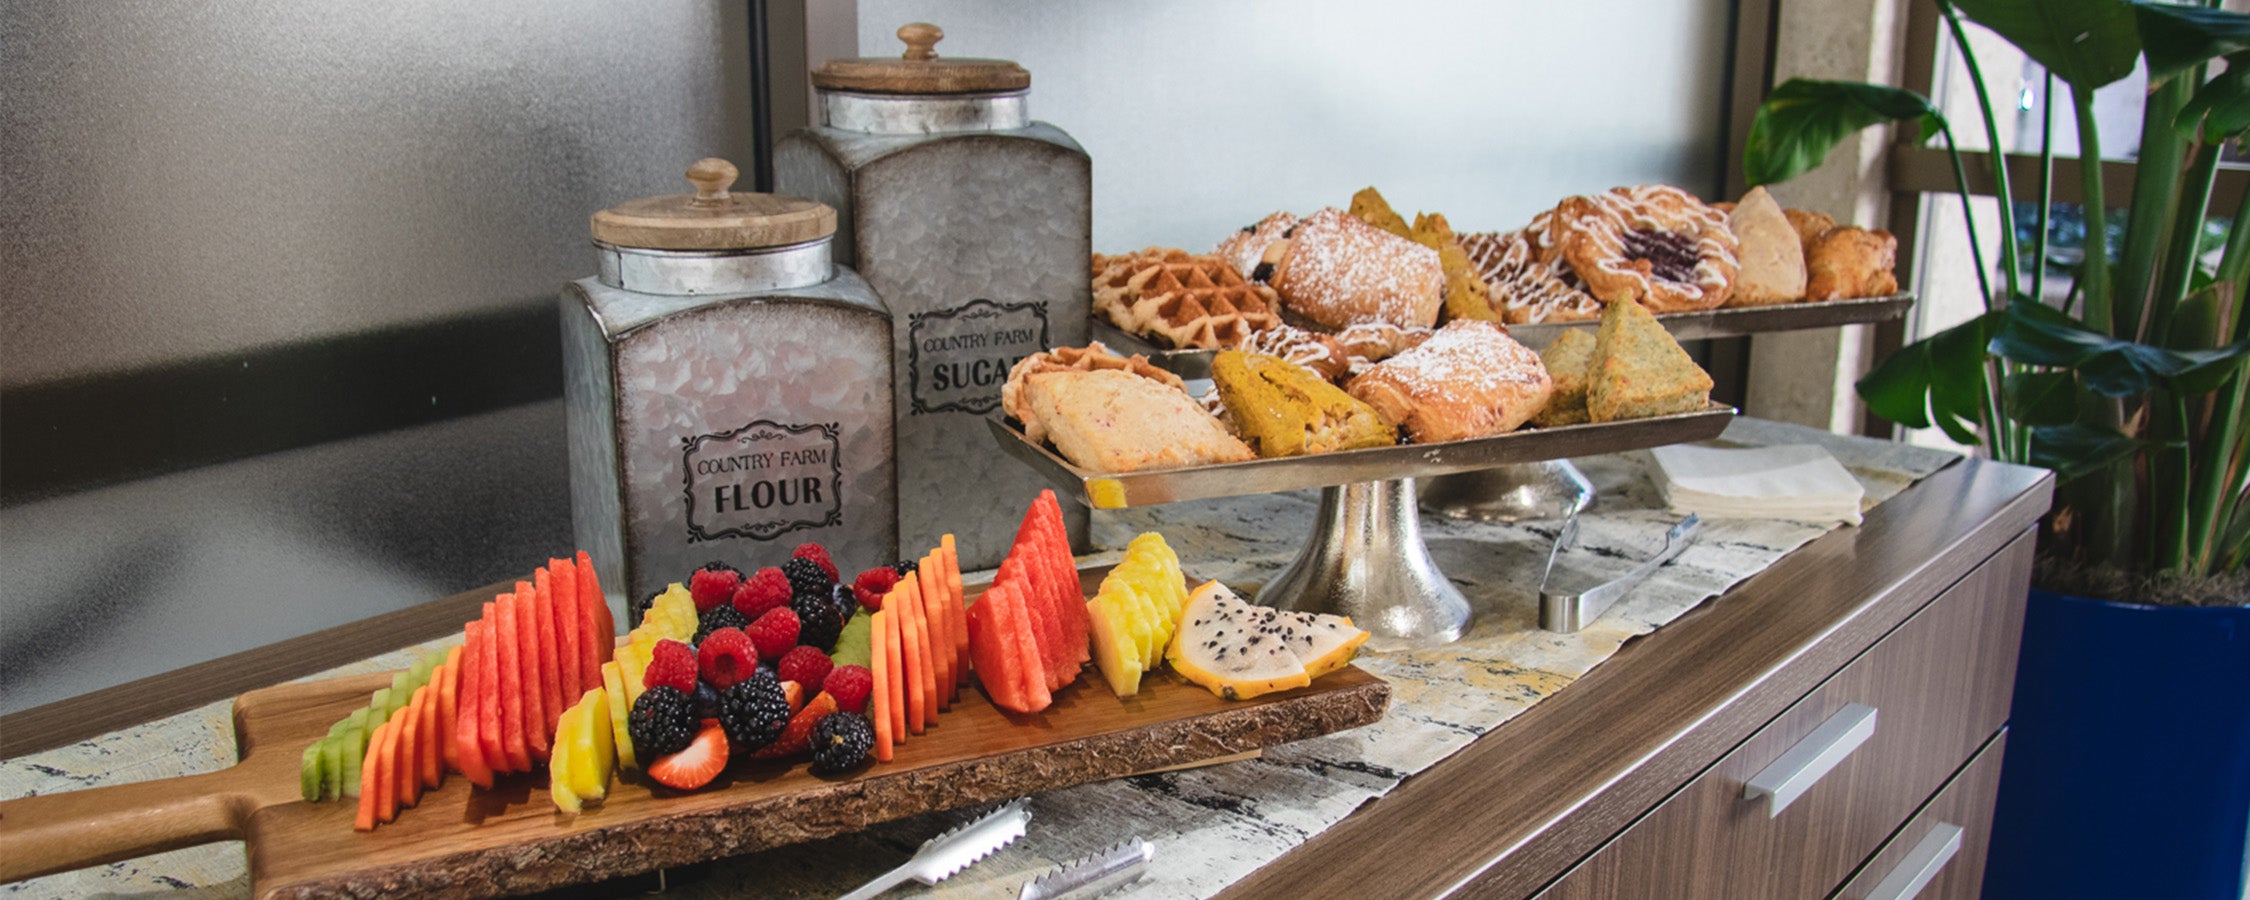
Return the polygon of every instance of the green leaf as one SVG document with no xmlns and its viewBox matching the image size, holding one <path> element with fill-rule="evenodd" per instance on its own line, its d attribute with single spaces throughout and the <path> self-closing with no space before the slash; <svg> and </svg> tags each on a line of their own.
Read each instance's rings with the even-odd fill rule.
<svg viewBox="0 0 2250 900">
<path fill-rule="evenodd" d="M 2110 430 L 2078 423 L 2033 428 L 2030 464 L 2052 469 L 2063 482 L 2098 471 L 2111 464 L 2127 458 L 2152 444 Z"/>
<path fill-rule="evenodd" d="M 2011 373 L 2004 378 L 2005 412 L 2014 421 L 2035 427 L 2070 424 L 2078 418 L 2079 410 L 2075 379 L 2071 373 L 2063 371 Z"/>
<path fill-rule="evenodd" d="M 1920 141 L 1938 132 L 1943 119 L 1926 98 L 1910 91 L 1867 83 L 1792 79 L 1776 87 L 1756 112 L 1745 148 L 1744 171 L 1752 186 L 1782 182 L 1818 166 L 1838 143 L 1869 126 L 1887 122 L 1912 120 L 1918 123 Z"/>
<path fill-rule="evenodd" d="M 2200 86 L 2174 119 L 2175 128 L 2187 136 L 2193 136 L 2200 126 L 2208 140 L 2214 142 L 2241 138 L 2250 127 L 2250 52 L 2227 55 L 2228 70 Z"/>
<path fill-rule="evenodd" d="M 2000 322 L 1989 343 L 1990 352 L 2015 362 L 2074 371 L 2086 388 L 2109 397 L 2131 396 L 2162 386 L 2184 393 L 2199 393 L 2213 389 L 2250 354 L 2250 338 L 2223 347 L 2201 350 L 2174 350 L 2121 340 L 2087 328 L 2073 318 L 2040 303 L 2020 299 L 1998 314 Z"/>
<path fill-rule="evenodd" d="M 1973 445 L 1982 443 L 1974 428 L 1987 384 L 1984 347 L 1987 341 L 1987 330 L 1997 314 L 1987 314 L 1903 347 L 1857 383 L 1856 388 L 1871 412 L 1898 424 L 1918 428 L 1937 427 L 1958 443 Z"/>
<path fill-rule="evenodd" d="M 1954 0 L 1954 5 L 1969 18 L 1998 33 L 2065 82 L 2087 91 L 2115 82 L 2131 72 L 2142 49 L 2132 6 L 2120 0 Z"/>
<path fill-rule="evenodd" d="M 2150 86 L 2155 85 L 2211 58 L 2236 54 L 2250 49 L 2250 17 L 2239 13 L 2193 6 L 2138 2 L 2131 7 L 2138 20 L 2138 32 L 2148 60 Z"/>
</svg>

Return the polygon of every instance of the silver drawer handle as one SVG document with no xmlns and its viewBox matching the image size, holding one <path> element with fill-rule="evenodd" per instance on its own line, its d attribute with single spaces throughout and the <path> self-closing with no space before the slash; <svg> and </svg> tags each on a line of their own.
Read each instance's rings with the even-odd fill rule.
<svg viewBox="0 0 2250 900">
<path fill-rule="evenodd" d="M 1960 850 L 1964 831 L 1956 825 L 1940 822 L 1913 849 L 1903 861 L 1883 878 L 1868 896 L 1868 900 L 1908 900 L 1918 895 Z"/>
<path fill-rule="evenodd" d="M 1877 709 L 1859 704 L 1848 704 L 1745 783 L 1744 799 L 1768 798 L 1768 818 L 1776 817 L 1875 733 Z"/>
</svg>

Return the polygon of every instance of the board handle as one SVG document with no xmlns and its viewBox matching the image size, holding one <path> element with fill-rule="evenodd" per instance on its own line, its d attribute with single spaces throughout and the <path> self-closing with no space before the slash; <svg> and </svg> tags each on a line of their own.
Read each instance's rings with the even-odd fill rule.
<svg viewBox="0 0 2250 900">
<path fill-rule="evenodd" d="M 1 884 L 175 849 L 242 837 L 255 799 L 240 790 L 233 768 L 212 773 L 54 793 L 0 802 L 0 870 Z"/>
</svg>

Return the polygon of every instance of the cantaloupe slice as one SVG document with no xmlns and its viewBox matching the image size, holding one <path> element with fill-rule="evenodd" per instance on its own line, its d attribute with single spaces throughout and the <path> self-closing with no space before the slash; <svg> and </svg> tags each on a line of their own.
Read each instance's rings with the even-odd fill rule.
<svg viewBox="0 0 2250 900">
<path fill-rule="evenodd" d="M 463 775 L 478 787 L 489 788 L 493 783 L 493 775 L 481 744 L 482 720 L 483 630 L 486 622 L 478 620 L 467 623 L 462 655 L 457 717 L 453 738 L 456 746 L 453 757 Z"/>
<path fill-rule="evenodd" d="M 438 688 L 438 705 L 440 753 L 440 764 L 443 770 L 449 772 L 460 771 L 455 735 L 458 721 L 458 701 L 461 661 L 465 652 L 460 645 L 449 650 L 447 661 L 433 674 L 433 682 Z"/>
<path fill-rule="evenodd" d="M 497 597 L 492 640 L 497 650 L 497 680 L 492 686 L 500 715 L 501 747 L 507 765 L 494 767 L 496 772 L 530 771 L 531 761 L 525 726 L 526 713 L 522 677 L 523 668 L 519 656 L 516 595 L 504 594 Z"/>
<path fill-rule="evenodd" d="M 393 776 L 396 780 L 396 790 L 400 808 L 412 808 L 419 798 L 420 713 L 426 689 L 417 689 L 407 705 L 394 714 L 394 720 L 401 723 L 399 730 L 399 746 Z"/>
<path fill-rule="evenodd" d="M 380 775 L 378 765 L 379 755 L 372 749 L 380 743 L 380 725 L 375 734 L 369 740 L 370 751 L 364 753 L 358 775 L 359 782 L 358 801 L 354 825 L 355 831 L 370 832 L 376 827 L 378 816 L 379 792 L 375 787 Z"/>
<path fill-rule="evenodd" d="M 869 655 L 872 686 L 870 694 L 868 711 L 875 734 L 874 754 L 877 761 L 888 762 L 892 757 L 893 732 L 890 711 L 892 703 L 889 687 L 889 645 L 888 612 L 878 610 L 870 616 L 870 644 Z"/>
<path fill-rule="evenodd" d="M 386 823 L 394 820 L 398 810 L 397 783 L 395 775 L 399 727 L 387 719 L 381 731 L 381 740 L 375 751 L 380 757 L 377 764 L 375 784 L 371 788 L 377 795 L 377 822 Z"/>
<path fill-rule="evenodd" d="M 966 625 L 966 613 L 968 605 L 963 587 L 955 536 L 948 532 L 941 539 L 941 549 L 943 553 L 942 567 L 950 597 L 950 611 L 956 623 L 963 627 L 954 630 L 957 657 L 960 664 L 957 668 L 958 683 L 965 684 L 968 671 L 972 664 Z"/>
<path fill-rule="evenodd" d="M 429 693 L 422 707 L 419 739 L 421 746 L 417 757 L 420 779 L 423 789 L 434 788 L 440 784 L 445 770 L 440 711 L 442 704 L 441 689 L 433 682 L 423 688 Z"/>
<path fill-rule="evenodd" d="M 909 598 L 915 630 L 915 638 L 922 661 L 918 684 L 923 700 L 925 726 L 934 724 L 939 711 L 937 680 L 938 667 L 933 634 L 926 601 L 922 598 L 921 583 L 917 577 Z"/>
<path fill-rule="evenodd" d="M 893 744 L 903 744 L 908 739 L 904 664 L 905 666 L 904 635 L 901 619 L 902 613 L 885 609 L 888 614 L 884 626 L 886 634 L 887 677 L 884 687 L 889 692 L 889 711 L 892 722 Z"/>
<path fill-rule="evenodd" d="M 945 688 L 950 671 L 951 644 L 944 634 L 945 624 L 941 603 L 942 591 L 939 586 L 934 553 L 922 558 L 918 563 L 915 575 L 919 588 L 916 594 L 923 620 L 927 628 L 932 687 L 930 702 L 933 712 L 950 709 L 950 694 Z"/>
<path fill-rule="evenodd" d="M 894 599 L 899 606 L 901 630 L 901 647 L 904 658 L 903 679 L 908 734 L 919 735 L 925 732 L 928 710 L 925 704 L 926 693 L 922 685 L 928 676 L 927 643 L 922 634 L 919 614 L 918 580 L 908 579 L 900 583 L 886 602 L 886 610 Z"/>
</svg>

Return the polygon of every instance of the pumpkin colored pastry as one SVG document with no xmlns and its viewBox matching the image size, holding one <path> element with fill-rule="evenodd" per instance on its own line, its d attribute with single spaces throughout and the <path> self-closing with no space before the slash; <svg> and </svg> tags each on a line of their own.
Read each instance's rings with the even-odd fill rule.
<svg viewBox="0 0 2250 900">
<path fill-rule="evenodd" d="M 1222 350 L 1212 362 L 1212 377 L 1234 428 L 1261 458 L 1275 458 L 1395 444 L 1395 430 L 1372 408 L 1311 371 L 1275 356 Z"/>
</svg>

